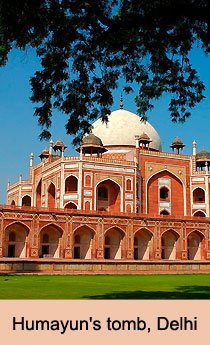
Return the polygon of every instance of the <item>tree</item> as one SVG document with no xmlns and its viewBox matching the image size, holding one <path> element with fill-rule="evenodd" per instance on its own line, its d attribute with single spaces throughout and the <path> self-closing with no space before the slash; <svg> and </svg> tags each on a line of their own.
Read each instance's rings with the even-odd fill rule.
<svg viewBox="0 0 210 345">
<path fill-rule="evenodd" d="M 172 121 L 185 121 L 190 115 L 190 110 L 204 98 L 204 85 L 197 72 L 192 66 L 189 59 L 189 53 L 195 43 L 199 44 L 207 54 L 210 50 L 210 2 L 206 0 L 90 0 L 0 0 L 0 62 L 1 66 L 6 64 L 10 50 L 15 47 L 25 49 L 30 46 L 36 49 L 36 54 L 40 58 L 42 69 L 36 73 L 30 80 L 32 91 L 31 101 L 37 104 L 35 113 L 42 128 L 41 138 L 48 138 L 50 134 L 49 130 L 51 123 L 52 111 L 56 108 L 68 116 L 66 127 L 67 133 L 75 135 L 74 143 L 78 143 L 83 134 L 89 131 L 91 122 L 100 115 L 106 122 L 113 102 L 112 91 L 117 88 L 119 79 L 124 80 L 124 92 L 133 92 L 133 84 L 139 84 L 139 91 L 135 98 L 139 115 L 146 119 L 147 111 L 153 107 L 152 101 L 159 98 L 165 92 L 170 94 L 171 98 L 169 105 L 169 109 Z"/>
</svg>

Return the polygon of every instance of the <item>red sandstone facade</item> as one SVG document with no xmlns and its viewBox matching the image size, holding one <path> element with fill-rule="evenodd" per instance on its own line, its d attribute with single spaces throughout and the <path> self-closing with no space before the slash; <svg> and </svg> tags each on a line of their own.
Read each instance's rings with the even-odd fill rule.
<svg viewBox="0 0 210 345">
<path fill-rule="evenodd" d="M 196 144 L 193 142 L 193 155 L 179 154 L 184 145 L 177 138 L 171 146 L 175 152 L 169 153 L 162 152 L 154 141 L 157 140 L 156 134 L 140 133 L 137 127 L 133 145 L 125 137 L 125 144 L 103 144 L 98 137 L 92 134 L 86 137 L 81 146 L 79 156 L 64 156 L 65 145 L 59 140 L 54 146 L 51 141 L 49 150 L 44 150 L 40 156 L 42 160 L 39 164 L 33 165 L 33 155 L 30 159 L 30 171 L 28 181 L 21 178 L 17 183 L 8 186 L 7 205 L 2 207 L 0 211 L 1 226 L 0 239 L 0 257 L 70 259 L 86 260 L 91 259 L 100 260 L 104 259 L 121 260 L 210 260 L 210 228 L 209 217 L 210 195 L 210 173 L 209 169 L 210 155 L 206 152 L 196 153 Z M 127 122 L 134 114 L 119 110 L 115 116 L 128 116 Z"/>
</svg>

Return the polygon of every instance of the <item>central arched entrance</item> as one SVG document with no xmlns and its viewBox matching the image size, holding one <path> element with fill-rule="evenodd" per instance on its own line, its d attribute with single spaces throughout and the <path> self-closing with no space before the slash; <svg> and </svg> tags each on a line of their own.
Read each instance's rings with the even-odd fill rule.
<svg viewBox="0 0 210 345">
<path fill-rule="evenodd" d="M 150 256 L 150 246 L 152 235 L 149 231 L 145 229 L 141 229 L 135 233 L 134 240 L 134 259 L 137 260 L 149 260 Z"/>
<path fill-rule="evenodd" d="M 162 250 L 162 259 L 174 260 L 177 259 L 177 245 L 179 237 L 177 233 L 176 232 L 172 230 L 169 230 L 163 233 L 161 240 Z"/>
<path fill-rule="evenodd" d="M 122 259 L 122 243 L 124 236 L 124 234 L 122 230 L 117 228 L 118 227 L 113 227 L 115 228 L 112 228 L 105 233 L 104 244 L 104 258 L 107 259 Z"/>
<path fill-rule="evenodd" d="M 94 256 L 92 255 L 93 249 L 93 241 L 95 233 L 93 230 L 88 227 L 84 226 L 83 226 L 74 231 L 74 259 L 90 259 Z"/>
<path fill-rule="evenodd" d="M 40 232 L 40 243 L 39 256 L 43 258 L 48 258 L 46 257 L 53 258 L 59 258 L 63 257 L 61 250 L 61 245 L 63 232 L 62 229 L 54 225 L 48 225 L 43 228 Z"/>
<path fill-rule="evenodd" d="M 96 191 L 96 209 L 102 211 L 116 212 L 120 212 L 120 189 L 119 185 L 111 180 L 108 179 L 98 184 Z"/>
<path fill-rule="evenodd" d="M 7 257 L 14 257 L 25 258 L 28 256 L 27 249 L 27 242 L 29 231 L 27 227 L 20 223 L 14 223 L 6 228 L 5 233 L 5 251 L 4 255 Z"/>
<path fill-rule="evenodd" d="M 145 203 L 143 206 L 143 211 L 148 214 L 153 215 L 158 215 L 164 209 L 170 210 L 170 215 L 175 216 L 184 216 L 184 197 L 183 182 L 176 176 L 172 173 L 166 170 L 159 172 L 155 173 L 148 181 L 147 188 L 147 208 Z M 162 186 L 162 183 L 167 183 L 167 186 Z M 177 203 L 177 195 L 179 200 Z"/>
</svg>

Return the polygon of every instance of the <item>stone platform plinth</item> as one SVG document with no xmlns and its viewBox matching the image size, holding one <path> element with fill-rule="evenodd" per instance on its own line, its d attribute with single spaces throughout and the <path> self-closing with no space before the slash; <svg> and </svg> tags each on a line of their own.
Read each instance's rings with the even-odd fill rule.
<svg viewBox="0 0 210 345">
<path fill-rule="evenodd" d="M 18 259 L 0 258 L 0 275 L 7 274 L 68 274 L 72 275 L 81 274 L 197 274 L 203 273 L 210 274 L 210 262 L 206 261 L 185 261 L 181 260 L 171 261 L 166 260 L 162 261 L 157 260 L 153 261 L 115 260 L 75 260 L 53 259 Z"/>
</svg>

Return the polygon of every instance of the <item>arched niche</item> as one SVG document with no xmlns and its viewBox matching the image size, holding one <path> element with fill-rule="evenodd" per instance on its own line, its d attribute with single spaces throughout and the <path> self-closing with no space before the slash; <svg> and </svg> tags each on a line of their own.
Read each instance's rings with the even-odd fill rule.
<svg viewBox="0 0 210 345">
<path fill-rule="evenodd" d="M 67 177 L 65 181 L 65 193 L 76 193 L 78 190 L 78 180 L 75 176 L 71 175 L 72 176 Z"/>
<path fill-rule="evenodd" d="M 30 207 L 31 205 L 31 197 L 29 195 L 25 195 L 22 199 L 22 206 L 24 207 L 27 206 L 25 207 Z"/>
<path fill-rule="evenodd" d="M 36 191 L 36 207 L 39 208 L 41 207 L 41 200 L 42 184 L 42 180 L 40 180 L 37 186 Z"/>
<path fill-rule="evenodd" d="M 66 210 L 77 209 L 77 205 L 76 204 L 72 202 L 68 202 L 65 206 L 64 209 Z"/>
<path fill-rule="evenodd" d="M 83 260 L 87 259 L 91 259 L 93 255 L 92 254 L 93 241 L 95 233 L 93 230 L 86 226 L 82 226 L 75 230 L 73 239 L 74 241 L 74 259 L 83 259 Z"/>
<path fill-rule="evenodd" d="M 120 212 L 120 189 L 119 185 L 111 180 L 108 179 L 98 184 L 96 190 L 96 209 L 98 210 L 114 212 Z"/>
<path fill-rule="evenodd" d="M 62 229 L 58 227 L 55 225 L 47 225 L 40 231 L 39 238 L 40 242 L 39 255 L 42 258 L 59 258 L 63 257 L 61 248 L 62 246 L 62 239 L 63 233 Z"/>
<path fill-rule="evenodd" d="M 188 259 L 191 260 L 200 260 L 203 258 L 204 248 L 204 235 L 199 232 L 200 231 L 193 231 L 188 235 L 187 239 L 188 255 Z"/>
<path fill-rule="evenodd" d="M 177 259 L 177 248 L 179 236 L 178 235 L 175 231 L 171 230 L 167 230 L 169 231 L 164 232 L 161 238 L 162 254 L 162 259 L 173 260 Z"/>
<path fill-rule="evenodd" d="M 54 209 L 55 207 L 55 186 L 52 182 L 49 186 L 48 191 L 48 208 L 50 209 Z"/>
<path fill-rule="evenodd" d="M 152 235 L 148 230 L 144 229 L 141 229 L 137 231 L 134 236 L 134 259 L 137 260 L 149 260 L 150 258 L 150 252 Z"/>
<path fill-rule="evenodd" d="M 122 259 L 122 243 L 124 236 L 124 234 L 122 230 L 116 227 L 113 227 L 106 232 L 104 238 L 104 258 L 107 259 Z"/>
<path fill-rule="evenodd" d="M 206 217 L 206 215 L 203 211 L 199 210 L 197 211 L 192 215 L 195 217 Z"/>
<path fill-rule="evenodd" d="M 127 191 L 131 191 L 132 184 L 131 183 L 131 179 L 127 179 L 126 182 L 126 189 Z"/>
<path fill-rule="evenodd" d="M 148 180 L 147 187 L 147 213 L 153 215 L 159 215 L 159 208 L 160 202 L 170 202 L 171 214 L 173 216 L 184 216 L 184 187 L 182 181 L 176 176 L 172 173 L 166 170 L 156 173 Z M 159 179 L 167 179 L 170 183 L 170 189 L 171 193 L 168 193 L 168 200 L 161 200 L 160 197 Z M 166 188 L 168 187 L 163 187 L 165 191 L 166 196 Z"/>
<path fill-rule="evenodd" d="M 161 209 L 160 215 L 167 216 L 170 214 L 167 210 L 163 209 L 162 211 Z"/>
<path fill-rule="evenodd" d="M 194 204 L 201 203 L 205 203 L 205 191 L 201 188 L 197 188 L 193 190 L 193 202 Z"/>
<path fill-rule="evenodd" d="M 27 249 L 27 244 L 29 232 L 29 230 L 24 224 L 20 223 L 13 223 L 5 229 L 5 251 L 4 256 L 9 257 L 25 258 L 28 256 Z"/>
</svg>

